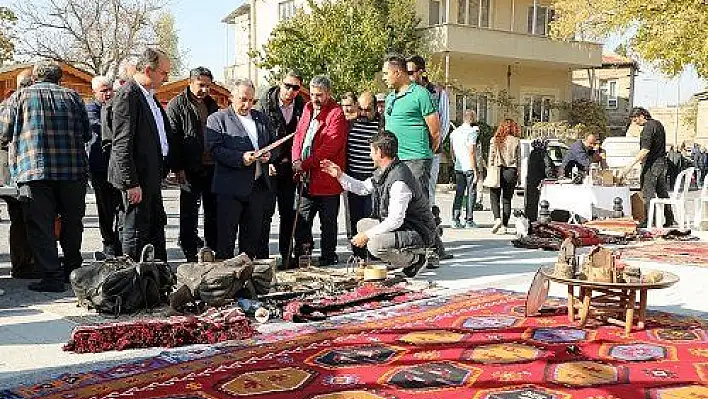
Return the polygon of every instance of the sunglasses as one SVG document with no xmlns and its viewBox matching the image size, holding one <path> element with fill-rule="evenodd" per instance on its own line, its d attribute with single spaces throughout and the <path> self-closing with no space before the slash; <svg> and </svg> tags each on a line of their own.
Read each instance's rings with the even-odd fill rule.
<svg viewBox="0 0 708 399">
<path fill-rule="evenodd" d="M 413 75 L 415 73 L 419 72 L 419 70 L 408 70 L 407 73 L 409 75 Z"/>
<path fill-rule="evenodd" d="M 283 83 L 283 86 L 287 89 L 295 91 L 299 91 L 300 89 L 300 85 L 295 84 Z"/>
</svg>

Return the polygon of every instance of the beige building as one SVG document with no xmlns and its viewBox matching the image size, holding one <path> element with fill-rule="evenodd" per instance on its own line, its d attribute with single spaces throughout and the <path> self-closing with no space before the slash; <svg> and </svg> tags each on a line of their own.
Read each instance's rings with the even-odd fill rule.
<svg viewBox="0 0 708 399">
<path fill-rule="evenodd" d="M 634 104 L 635 77 L 639 70 L 637 62 L 631 59 L 614 54 L 608 54 L 602 56 L 602 66 L 598 68 L 590 68 L 575 70 L 572 75 L 573 89 L 573 99 L 585 99 L 598 102 L 606 110 L 611 136 L 624 136 L 627 128 L 629 113 Z"/>
<path fill-rule="evenodd" d="M 549 0 L 416 0 L 416 9 L 422 20 L 422 28 L 428 37 L 434 60 L 442 66 L 448 84 L 453 87 L 452 120 L 456 120 L 464 108 L 476 109 L 480 119 L 494 125 L 507 113 L 500 106 L 499 98 L 507 98 L 513 104 L 510 115 L 529 125 L 535 122 L 559 120 L 562 116 L 550 106 L 555 102 L 572 100 L 572 70 L 600 67 L 602 54 L 600 44 L 574 41 L 563 42 L 552 40 L 548 37 L 550 23 L 554 14 Z M 235 76 L 246 76 L 263 85 L 268 71 L 258 70 L 248 56 L 249 49 L 260 49 L 267 41 L 272 30 L 280 20 L 290 18 L 305 0 L 249 0 L 225 18 L 224 22 L 233 26 L 236 38 L 234 64 L 226 68 L 227 81 Z M 507 96 L 498 96 L 503 91 Z"/>
<path fill-rule="evenodd" d="M 699 143 L 700 145 L 708 147 L 708 91 L 698 93 L 694 96 L 698 102 L 698 110 L 696 128 L 696 134 L 695 141 Z"/>
</svg>

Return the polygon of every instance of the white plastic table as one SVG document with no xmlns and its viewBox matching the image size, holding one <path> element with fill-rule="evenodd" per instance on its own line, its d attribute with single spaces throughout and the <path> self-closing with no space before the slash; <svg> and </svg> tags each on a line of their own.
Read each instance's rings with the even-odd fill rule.
<svg viewBox="0 0 708 399">
<path fill-rule="evenodd" d="M 614 200 L 617 196 L 622 199 L 623 210 L 624 216 L 632 215 L 630 196 L 630 188 L 627 186 L 598 186 L 582 184 L 552 183 L 543 183 L 541 189 L 539 203 L 543 200 L 548 201 L 550 210 L 565 210 L 571 213 L 571 220 L 575 214 L 589 220 L 593 220 L 593 207 L 601 210 L 605 212 L 613 212 Z"/>
</svg>

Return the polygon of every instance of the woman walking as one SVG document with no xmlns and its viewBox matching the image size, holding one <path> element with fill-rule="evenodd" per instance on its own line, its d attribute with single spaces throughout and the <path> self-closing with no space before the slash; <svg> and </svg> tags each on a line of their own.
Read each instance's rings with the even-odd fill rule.
<svg viewBox="0 0 708 399">
<path fill-rule="evenodd" d="M 491 205 L 495 220 L 492 233 L 497 234 L 505 234 L 511 214 L 511 202 L 519 176 L 520 142 L 521 128 L 513 119 L 505 119 L 498 128 L 490 143 L 489 158 L 488 164 L 490 168 L 487 173 L 498 173 L 499 178 L 496 187 L 490 187 Z"/>
</svg>

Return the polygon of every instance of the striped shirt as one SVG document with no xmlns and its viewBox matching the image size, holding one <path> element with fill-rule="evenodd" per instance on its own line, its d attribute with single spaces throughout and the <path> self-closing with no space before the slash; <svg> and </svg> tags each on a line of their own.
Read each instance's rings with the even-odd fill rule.
<svg viewBox="0 0 708 399">
<path fill-rule="evenodd" d="M 9 143 L 9 162 L 11 175 L 17 183 L 46 180 L 84 180 L 88 174 L 88 162 L 85 145 L 91 138 L 92 134 L 85 105 L 78 93 L 70 89 L 46 82 L 42 82 L 20 90 L 13 94 L 0 114 L 0 143 Z"/>
<path fill-rule="evenodd" d="M 363 180 L 368 177 L 371 177 L 376 168 L 370 155 L 370 148 L 369 139 L 379 131 L 379 122 L 378 118 L 371 120 L 365 117 L 359 117 L 351 126 L 347 140 L 347 173 L 355 175 L 358 179 Z"/>
</svg>

